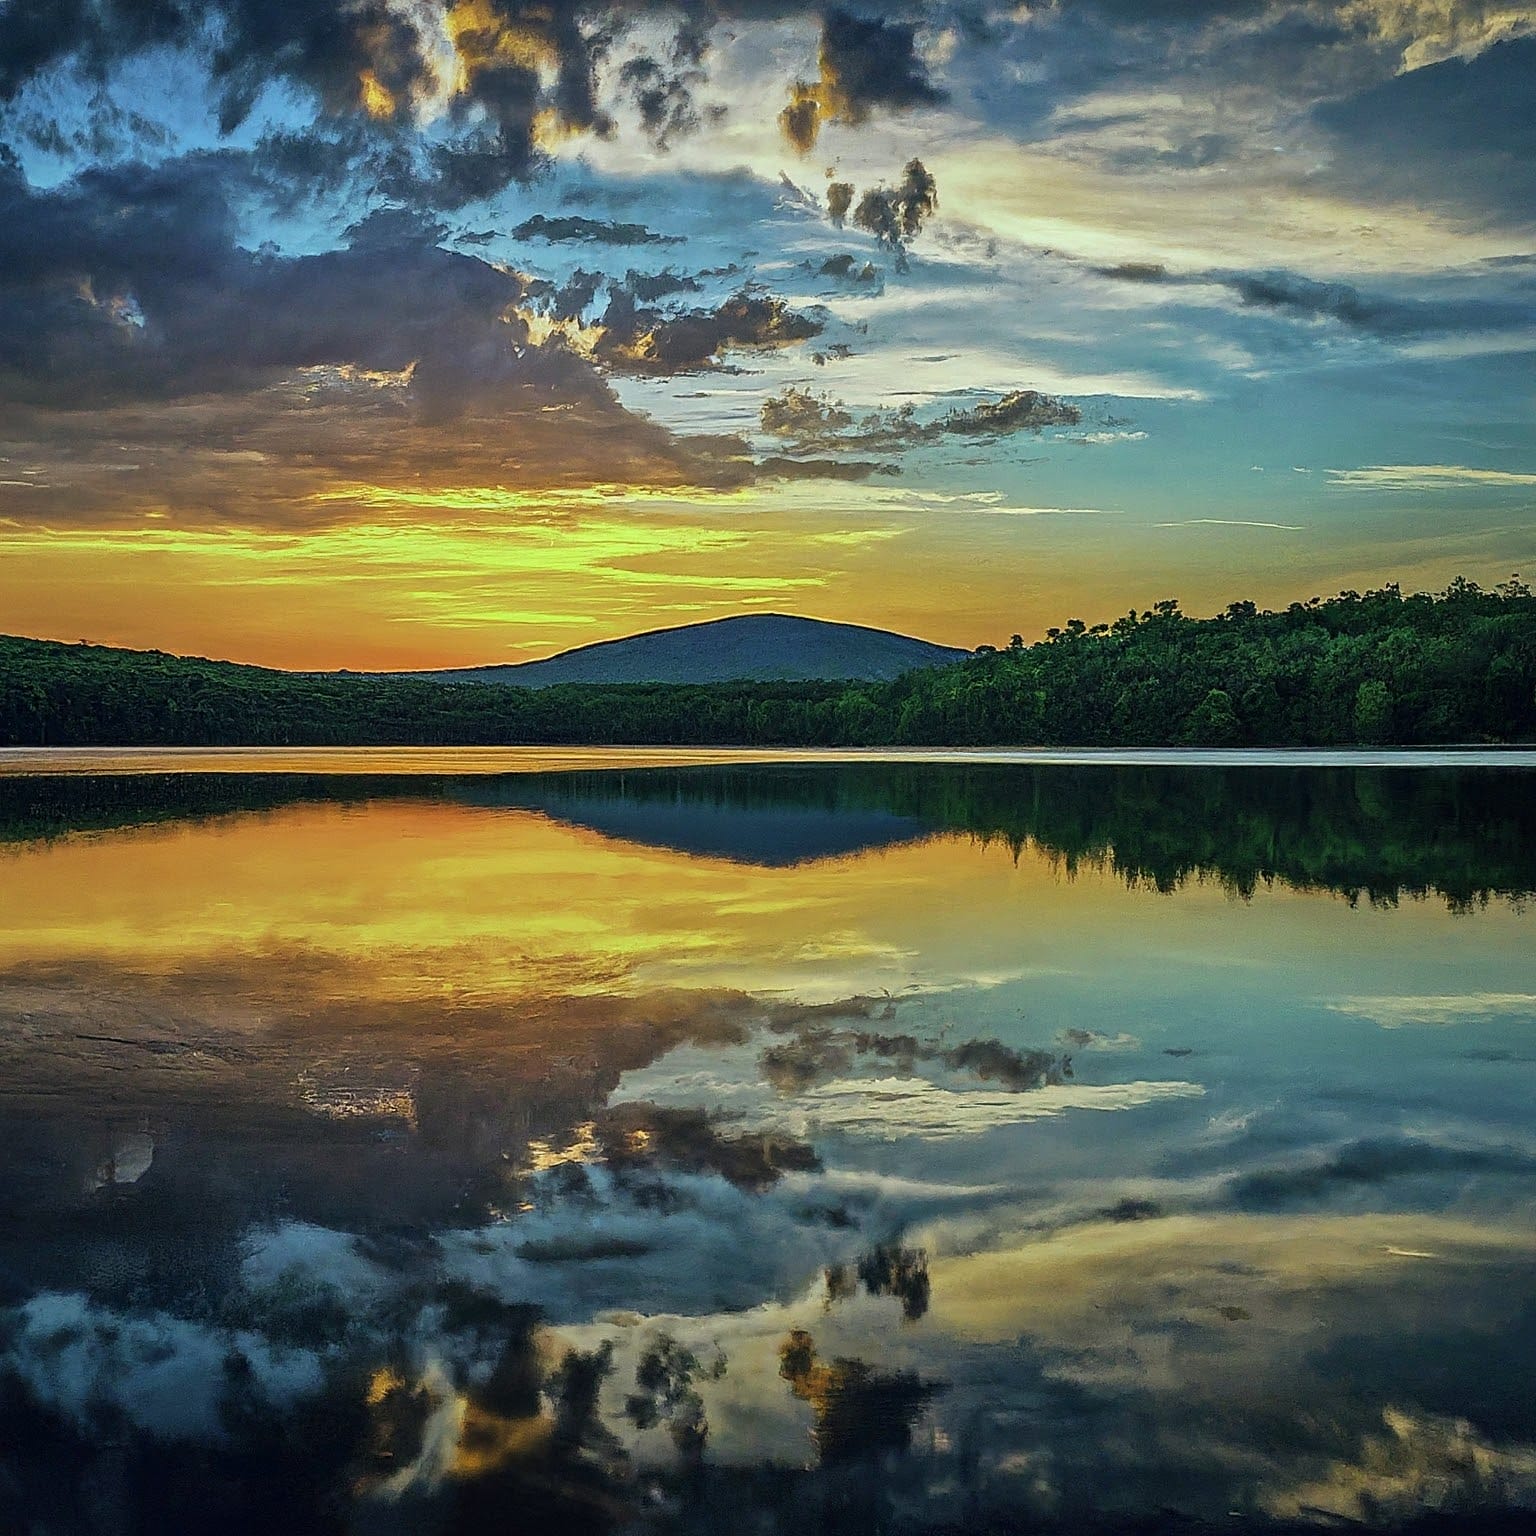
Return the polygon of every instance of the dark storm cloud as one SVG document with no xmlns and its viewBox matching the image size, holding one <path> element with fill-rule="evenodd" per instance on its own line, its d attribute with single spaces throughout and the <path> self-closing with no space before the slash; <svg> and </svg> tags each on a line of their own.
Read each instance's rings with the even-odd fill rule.
<svg viewBox="0 0 1536 1536">
<path fill-rule="evenodd" d="M 787 141 L 803 153 L 813 148 L 825 123 L 834 122 L 855 126 L 867 121 L 875 109 L 900 110 L 936 105 L 948 99 L 945 92 L 933 83 L 916 46 L 916 24 L 832 9 L 823 18 L 817 82 L 798 82 L 779 120 Z"/>
<path fill-rule="evenodd" d="M 903 22 L 857 15 L 843 9 L 830 10 L 824 18 L 821 44 L 823 68 L 834 75 L 853 121 L 863 120 L 874 107 L 903 108 L 937 104 L 945 99 L 942 91 L 935 87 L 915 49 L 916 26 Z"/>
<path fill-rule="evenodd" d="M 1483 157 L 1472 178 L 1482 193 L 1520 197 L 1531 121 L 1529 66 L 1518 41 L 1493 48 L 1469 64 L 1435 64 L 1392 78 L 1412 48 L 1420 59 L 1474 53 L 1519 23 L 1493 0 L 1467 0 L 1453 8 L 1378 0 L 1060 0 L 1005 12 L 980 0 L 827 6 L 800 0 L 679 0 L 673 4 L 431 0 L 413 8 L 380 0 L 13 0 L 0 13 L 0 101 L 14 98 L 30 80 L 63 68 L 100 84 L 126 59 L 156 45 L 177 45 L 205 61 L 224 131 L 238 127 L 273 81 L 297 87 L 314 107 L 317 133 L 349 121 L 366 127 L 369 149 L 353 146 L 361 169 L 390 172 L 391 193 L 445 208 L 484 198 L 537 173 L 547 162 L 543 135 L 615 133 L 615 101 L 633 103 L 643 132 L 662 148 L 724 113 L 722 104 L 705 100 L 712 38 L 718 25 L 791 20 L 819 28 L 818 76 L 794 84 L 780 123 L 793 145 L 808 151 L 827 122 L 858 126 L 877 113 L 932 107 L 960 92 L 993 127 L 1041 125 L 1066 103 L 1134 72 L 1147 87 L 1199 66 L 1204 79 L 1270 87 L 1303 109 L 1322 99 L 1315 121 L 1344 139 L 1362 118 L 1366 135 L 1343 160 L 1364 178 L 1417 184 L 1444 172 L 1461 105 L 1440 101 L 1446 92 L 1477 104 L 1481 144 L 1517 178 L 1514 188 Z M 1182 138 L 1110 149 L 1106 160 L 1125 169 L 1202 169 L 1240 157 L 1243 135 L 1196 130 Z M 135 128 L 104 97 L 89 112 L 92 155 L 154 130 L 147 119 Z M 10 117 L 10 131 L 61 145 L 86 130 L 61 127 L 24 101 Z M 423 100 L 445 105 L 452 138 L 427 144 L 414 131 L 413 111 Z M 922 46 L 925 31 L 945 36 L 954 50 L 940 82 Z M 620 58 L 621 41 L 640 19 L 662 30 L 639 51 Z M 998 61 L 1043 73 L 1027 91 L 1010 88 Z M 1423 123 L 1424 139 L 1400 135 Z"/>
<path fill-rule="evenodd" d="M 116 104 L 102 87 L 95 87 L 74 118 L 67 124 L 55 113 L 41 106 L 12 108 L 8 116 L 10 129 L 17 142 L 28 143 L 66 162 L 109 158 L 122 153 L 125 146 L 134 154 L 148 155 L 165 149 L 172 139 L 169 131 L 146 114 Z"/>
<path fill-rule="evenodd" d="M 1083 412 L 1071 403 L 1034 390 L 1019 390 L 969 408 L 956 408 L 929 422 L 920 422 L 911 407 L 872 412 L 858 419 L 838 400 L 792 386 L 763 402 L 759 423 L 765 432 L 788 441 L 798 451 L 845 449 L 872 452 L 895 452 L 956 437 L 1004 437 L 1019 433 L 1080 424 Z"/>
<path fill-rule="evenodd" d="M 878 461 L 817 458 L 796 459 L 783 456 L 770 455 L 758 461 L 758 472 L 764 478 L 787 482 L 815 480 L 859 483 L 879 475 L 895 476 L 900 473 L 899 466 Z"/>
<path fill-rule="evenodd" d="M 89 75 L 101 79 L 121 60 L 160 44 L 206 49 L 219 98 L 220 125 L 227 133 L 245 119 L 261 91 L 274 78 L 288 78 L 310 90 L 323 111 L 335 115 L 368 107 L 368 79 L 390 98 L 389 117 L 407 109 L 414 94 L 428 88 L 430 71 L 419 33 L 400 11 L 376 0 L 220 0 L 216 5 L 189 0 L 14 0 L 0 16 L 0 98 L 12 97 L 29 77 L 71 58 Z M 384 96 L 373 96 L 375 115 L 380 115 Z"/>
<path fill-rule="evenodd" d="M 1281 270 L 1263 272 L 1213 271 L 1179 274 L 1158 263 L 1130 263 L 1093 269 L 1098 275 L 1120 282 L 1169 286 L 1218 285 L 1234 293 L 1245 306 L 1282 312 L 1304 318 L 1331 318 L 1355 328 L 1367 330 L 1403 330 L 1425 327 L 1425 320 L 1416 328 L 1412 321 L 1428 307 L 1365 297 L 1353 286 L 1340 282 L 1322 282 Z"/>
<path fill-rule="evenodd" d="M 596 1138 L 607 1166 L 620 1176 L 651 1172 L 660 1166 L 692 1173 L 716 1173 L 741 1188 L 760 1190 L 778 1181 L 785 1173 L 820 1170 L 821 1160 L 805 1140 L 772 1132 L 730 1136 L 703 1110 L 629 1101 L 604 1110 L 596 1120 Z"/>
<path fill-rule="evenodd" d="M 1396 76 L 1369 89 L 1318 106 L 1313 119 L 1334 136 L 1335 163 L 1329 177 L 1354 193 L 1528 219 L 1536 200 L 1536 37 L 1498 43 L 1471 60 L 1450 59 Z"/>
<path fill-rule="evenodd" d="M 948 20 L 943 82 L 960 112 L 1014 139 L 1051 143 L 1110 172 L 1139 177 L 1248 171 L 1264 181 L 1297 177 L 1356 201 L 1406 201 L 1519 214 L 1531 206 L 1532 68 L 1519 54 L 1534 43 L 1536 8 L 1489 0 L 1235 0 L 1034 0 L 995 20 L 986 35 Z M 1170 112 L 1162 100 L 1165 89 L 1184 103 Z"/>
<path fill-rule="evenodd" d="M 455 209 L 470 203 L 495 197 L 513 182 L 526 180 L 545 163 L 528 134 L 510 140 L 504 131 L 498 134 L 476 134 L 452 143 L 433 146 L 428 155 L 424 174 L 409 156 L 391 156 L 386 163 L 388 172 L 377 185 L 386 195 L 398 197 L 438 209 Z"/>
<path fill-rule="evenodd" d="M 622 284 L 639 302 L 648 303 L 681 293 L 695 293 L 701 291 L 702 285 L 696 277 L 676 273 L 669 270 L 654 274 L 648 274 L 630 270 L 626 275 Z"/>
<path fill-rule="evenodd" d="M 695 371 L 715 365 L 722 350 L 730 346 L 781 348 L 820 335 L 823 321 L 791 309 L 778 297 L 743 290 L 714 308 L 666 312 L 640 305 L 631 289 L 615 287 L 600 322 L 602 333 L 596 343 L 596 357 L 617 371 L 670 374 Z"/>
<path fill-rule="evenodd" d="M 166 281 L 207 279 L 220 273 L 233 247 L 234 221 L 223 187 L 225 167 L 219 156 L 194 156 L 158 169 L 141 165 L 88 170 L 58 189 L 44 191 L 30 187 L 14 155 L 0 145 L 0 283 L 9 289 L 56 281 L 66 283 L 97 277 L 114 282 L 130 274 L 163 272 Z"/>
<path fill-rule="evenodd" d="M 700 122 L 690 89 L 693 80 L 684 75 L 668 74 L 660 63 L 648 55 L 627 60 L 621 71 L 621 82 L 633 96 L 644 127 L 659 148 L 668 148 L 672 140 L 696 129 Z"/>
<path fill-rule="evenodd" d="M 602 274 L 578 269 L 565 284 L 560 286 L 539 284 L 535 285 L 541 293 L 547 285 L 546 311 L 554 320 L 567 321 L 578 319 L 592 302 L 604 281 Z"/>
<path fill-rule="evenodd" d="M 1337 281 L 1321 281 L 1281 269 L 1251 272 L 1226 270 L 1174 273 L 1161 263 L 1128 263 L 1091 269 L 1097 274 L 1113 281 L 1174 288 L 1217 286 L 1233 293 L 1243 307 L 1303 321 L 1333 321 L 1349 329 L 1385 338 L 1405 338 L 1455 332 L 1477 332 L 1528 324 L 1529 307 L 1509 300 L 1408 300 L 1364 292 L 1353 285 Z"/>
<path fill-rule="evenodd" d="M 539 213 L 524 221 L 511 231 L 512 238 L 520 240 L 538 239 L 558 243 L 591 243 L 625 246 L 681 243 L 680 238 L 657 233 L 640 224 L 597 220 L 579 216 L 550 217 Z"/>
<path fill-rule="evenodd" d="M 897 271 L 907 270 L 906 249 L 938 207 L 938 189 L 936 180 L 919 159 L 913 158 L 904 168 L 902 178 L 894 187 L 880 186 L 866 190 L 853 208 L 852 217 L 855 225 L 875 237 L 876 241 L 894 253 Z"/>
<path fill-rule="evenodd" d="M 679 437 L 625 410 L 595 375 L 585 392 L 566 392 L 530 382 L 486 393 L 446 422 L 423 405 L 408 379 L 376 379 L 328 368 L 249 392 L 115 406 L 86 412 L 18 406 L 0 409 L 0 454 L 26 468 L 30 490 L 6 492 L 5 515 L 16 522 L 147 527 L 142 518 L 174 516 L 177 524 L 307 530 L 358 519 L 361 510 L 374 507 L 369 486 L 413 488 L 487 486 L 541 493 L 614 485 L 670 488 L 739 486 L 757 475 L 746 443 L 730 438 Z M 406 515 L 418 519 L 438 516 L 431 494 L 425 494 Z M 451 493 L 441 515 L 455 517 Z"/>
<path fill-rule="evenodd" d="M 194 24 L 192 6 L 169 0 L 99 0 L 13 0 L 0 15 L 0 97 L 10 97 L 30 77 L 67 56 L 77 55 L 90 73 L 100 75 L 116 60 L 154 45 L 185 41 Z"/>
<path fill-rule="evenodd" d="M 708 269 L 691 275 L 668 268 L 654 274 L 631 269 L 621 278 L 613 278 L 599 271 L 580 268 L 561 284 L 542 279 L 531 279 L 527 288 L 541 312 L 558 321 L 567 322 L 582 319 L 602 295 L 605 305 L 619 300 L 614 313 L 615 326 L 631 342 L 639 335 L 637 317 L 643 313 L 653 324 L 662 322 L 662 312 L 652 307 L 664 300 L 703 293 L 707 279 L 739 276 L 739 268 Z M 483 243 L 495 237 L 489 234 L 473 238 L 472 243 Z"/>
<path fill-rule="evenodd" d="M 1035 1049 L 1020 1050 L 988 1037 L 947 1048 L 908 1034 L 812 1027 L 798 1029 L 790 1039 L 766 1046 L 758 1058 L 761 1076 L 779 1093 L 793 1096 L 848 1072 L 861 1057 L 888 1064 L 901 1075 L 912 1075 L 920 1064 L 931 1064 L 984 1081 L 998 1083 L 1009 1092 L 1023 1093 L 1062 1083 L 1074 1075 L 1070 1057 Z"/>
<path fill-rule="evenodd" d="M 1115 280 L 1131 282 L 1158 283 L 1172 280 L 1168 268 L 1163 263 L 1139 262 L 1127 262 L 1111 266 L 1094 268 L 1096 274 Z"/>
<path fill-rule="evenodd" d="M 957 409 L 940 418 L 929 430 L 941 435 L 1003 436 L 1023 431 L 1038 431 L 1047 427 L 1080 425 L 1082 414 L 1078 407 L 1035 390 L 1013 391 L 994 402 L 984 402 L 970 409 Z"/>
<path fill-rule="evenodd" d="M 290 214 L 307 205 L 327 207 L 344 200 L 363 167 L 368 167 L 370 181 L 391 181 L 396 173 L 395 156 L 376 142 L 364 125 L 353 120 L 299 129 L 277 128 L 264 133 L 244 159 L 244 172 L 265 203 L 277 212 Z"/>
<path fill-rule="evenodd" d="M 916 5 L 870 15 L 787 0 L 686 0 L 662 6 L 627 0 L 605 5 L 573 0 L 431 0 L 415 9 L 376 0 L 15 0 L 0 12 L 0 104 L 13 100 L 33 78 L 62 69 L 101 85 L 124 61 L 156 46 L 173 46 L 199 55 L 208 70 L 220 132 L 230 134 L 248 118 L 268 85 L 285 81 L 306 94 L 318 115 L 315 127 L 354 120 L 368 126 L 373 146 L 390 146 L 395 195 L 408 171 L 423 202 L 446 207 L 493 195 L 547 164 L 540 133 L 613 135 L 616 119 L 600 95 L 600 79 L 620 37 L 638 20 L 661 23 L 671 41 L 623 60 L 609 88 L 635 105 L 644 132 L 661 148 L 725 113 L 720 103 L 700 103 L 712 31 L 718 23 L 795 18 L 821 23 L 821 81 L 801 88 L 813 105 L 801 136 L 813 140 L 822 120 L 861 124 L 876 108 L 903 109 L 944 99 L 916 50 Z M 418 104 L 441 101 L 452 76 L 447 112 L 457 135 L 446 143 L 408 144 Z M 123 143 L 132 125 L 109 120 L 114 109 L 104 102 L 91 118 L 103 140 L 90 148 L 98 156 Z M 59 140 L 60 129 L 45 116 L 23 108 L 10 125 L 38 142 Z"/>
<path fill-rule="evenodd" d="M 1396 331 L 1425 328 L 1428 322 L 1420 313 L 1424 307 L 1365 297 L 1350 284 L 1310 280 L 1284 271 L 1258 274 L 1219 274 L 1216 279 L 1232 290 L 1246 306 L 1266 308 L 1302 317 L 1332 318 L 1354 328 L 1372 331 Z"/>
<path fill-rule="evenodd" d="M 554 385 L 573 377 L 567 361 L 527 351 L 527 327 L 510 312 L 524 297 L 524 278 L 436 247 L 442 229 L 402 210 L 376 212 L 350 231 L 348 248 L 300 258 L 248 252 L 233 241 L 233 218 L 223 190 L 227 167 L 216 159 L 91 170 L 57 191 L 32 190 L 13 168 L 0 181 L 0 390 L 12 402 L 72 408 L 259 388 L 291 370 L 329 365 L 395 372 L 414 366 L 418 397 L 444 408 L 474 386 L 538 377 Z"/>
<path fill-rule="evenodd" d="M 633 99 L 645 131 L 658 149 L 667 150 L 675 140 L 697 130 L 704 119 L 717 120 L 726 115 L 727 108 L 717 102 L 701 107 L 694 94 L 708 79 L 704 63 L 709 50 L 710 21 L 703 13 L 685 16 L 664 59 L 645 53 L 627 60 L 620 72 L 620 88 Z"/>
<path fill-rule="evenodd" d="M 712 307 L 660 310 L 636 297 L 697 288 L 696 279 L 635 276 L 632 284 L 613 284 L 594 357 L 579 356 L 558 336 L 536 341 L 529 323 L 539 307 L 570 319 L 597 296 L 596 280 L 562 290 L 441 246 L 443 225 L 411 209 L 379 209 L 349 229 L 345 248 L 297 257 L 239 246 L 230 198 L 243 172 L 240 156 L 218 152 L 165 163 L 92 169 L 52 190 L 30 187 L 12 157 L 0 159 L 0 394 L 5 452 L 45 469 L 22 512 L 44 517 L 87 504 L 124 509 L 175 500 L 192 514 L 289 520 L 307 495 L 348 476 L 385 483 L 437 474 L 446 483 L 578 484 L 630 479 L 659 484 L 740 484 L 752 467 L 737 439 L 682 440 L 620 406 L 599 368 L 664 375 L 715 366 L 726 348 L 795 345 L 822 328 L 772 295 L 744 291 Z"/>
<path fill-rule="evenodd" d="M 840 253 L 819 262 L 807 261 L 800 263 L 800 269 L 816 280 L 828 291 L 834 293 L 852 289 L 863 292 L 877 294 L 884 291 L 884 278 L 883 269 L 871 262 L 862 260 L 848 253 Z"/>
</svg>

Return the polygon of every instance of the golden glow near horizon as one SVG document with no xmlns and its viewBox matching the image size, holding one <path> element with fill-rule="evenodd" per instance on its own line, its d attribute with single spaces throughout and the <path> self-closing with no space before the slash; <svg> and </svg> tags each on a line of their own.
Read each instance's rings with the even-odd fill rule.
<svg viewBox="0 0 1536 1536">
<path fill-rule="evenodd" d="M 787 612 L 887 628 L 966 648 L 1003 643 L 1015 629 L 1032 639 L 1071 615 L 1098 621 L 1176 594 L 1191 612 L 1219 610 L 1236 591 L 1278 605 L 1322 589 L 1339 572 L 1361 589 L 1398 575 L 1406 586 L 1442 584 L 1459 572 L 1494 581 L 1508 573 L 1476 540 L 1426 539 L 1391 568 L 1380 566 L 1367 545 L 1323 547 L 1295 531 L 1210 526 L 1192 543 L 1180 527 L 1089 509 L 1015 506 L 996 497 L 926 496 L 874 487 L 696 492 L 607 487 L 569 493 L 464 485 L 435 489 L 365 485 L 313 496 L 318 512 L 345 511 L 351 518 L 295 529 L 181 527 L 167 511 L 128 527 L 33 527 L 0 521 L 0 631 L 167 651 L 294 669 L 406 669 L 532 660 L 597 640 L 757 610 Z M 1257 538 L 1289 541 L 1291 568 L 1250 569 Z M 1140 560 L 1133 574 L 1117 558 L 1133 550 Z"/>
<path fill-rule="evenodd" d="M 785 522 L 736 515 L 705 523 L 698 507 L 643 517 L 600 490 L 567 500 L 471 486 L 430 493 L 369 487 L 348 496 L 352 504 L 410 514 L 430 507 L 453 521 L 346 523 L 305 533 L 176 529 L 157 521 L 138 530 L 0 531 L 0 600 L 13 632 L 174 650 L 287 667 L 405 667 L 523 660 L 617 634 L 758 608 L 807 607 L 870 547 L 899 536 L 901 527 L 827 528 L 802 516 Z M 462 516 L 507 513 L 504 522 L 459 521 Z M 723 492 L 716 503 L 731 507 L 741 499 Z"/>
</svg>

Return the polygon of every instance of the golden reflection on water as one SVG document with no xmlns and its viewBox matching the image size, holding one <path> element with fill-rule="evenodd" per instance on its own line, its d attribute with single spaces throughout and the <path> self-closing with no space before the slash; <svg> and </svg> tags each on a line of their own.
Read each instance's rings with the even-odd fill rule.
<svg viewBox="0 0 1536 1536">
<path fill-rule="evenodd" d="M 1032 845 L 1018 853 L 956 833 L 780 868 L 626 842 L 528 812 L 419 801 L 303 805 L 272 812 L 22 845 L 3 854 L 8 919 L 0 932 L 0 969 L 85 964 L 159 977 L 225 971 L 256 991 L 284 992 L 303 977 L 352 999 L 435 999 L 447 1005 L 553 996 L 598 996 L 668 987 L 728 987 L 810 1001 L 913 988 L 987 987 L 1035 974 L 1099 971 L 1127 953 L 1242 972 L 1294 957 L 1298 985 L 1345 960 L 1356 991 L 1400 991 L 1404 968 L 1431 970 L 1433 936 L 1455 933 L 1461 965 L 1479 953 L 1502 954 L 1524 927 L 1518 912 L 1494 907 L 1469 924 L 1432 902 L 1408 901 L 1392 912 L 1348 909 L 1340 899 L 1274 888 L 1243 904 L 1213 885 L 1193 883 L 1171 897 L 1128 888 L 1110 873 L 1085 868 L 1069 878 L 1057 861 Z"/>
</svg>

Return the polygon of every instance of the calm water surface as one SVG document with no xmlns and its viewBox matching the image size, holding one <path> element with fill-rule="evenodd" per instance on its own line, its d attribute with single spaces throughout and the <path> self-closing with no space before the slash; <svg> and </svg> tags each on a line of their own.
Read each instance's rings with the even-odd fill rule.
<svg viewBox="0 0 1536 1536">
<path fill-rule="evenodd" d="M 0 776 L 0 1531 L 389 1533 L 1472 1530 L 1530 1530 L 1536 1510 L 1536 929 L 1536 774 L 1529 769 L 784 762 L 504 774 L 440 759 L 375 762 L 367 773 L 222 771 Z"/>
</svg>

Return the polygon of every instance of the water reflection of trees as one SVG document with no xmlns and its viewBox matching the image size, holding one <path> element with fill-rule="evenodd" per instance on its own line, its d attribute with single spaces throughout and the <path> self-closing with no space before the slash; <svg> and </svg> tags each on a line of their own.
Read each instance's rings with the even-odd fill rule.
<svg viewBox="0 0 1536 1536">
<path fill-rule="evenodd" d="M 957 830 L 1059 860 L 1067 870 L 1103 866 L 1128 882 L 1169 891 L 1190 878 L 1213 878 L 1244 895 L 1271 881 L 1378 902 L 1437 892 L 1454 906 L 1536 892 L 1536 799 L 1531 772 L 1513 769 L 1209 767 L 853 763 L 480 776 L 172 775 L 0 778 L 0 841 L 15 842 L 70 833 L 275 809 L 296 803 L 385 799 L 444 799 L 488 809 L 528 809 L 604 826 L 603 807 L 809 812 L 852 818 L 881 812 L 882 824 L 855 829 L 873 845 L 896 837 Z M 732 847 L 728 821 L 717 854 L 750 862 L 779 862 L 774 822 L 743 818 Z M 621 817 L 617 835 L 670 847 L 675 822 Z"/>
<path fill-rule="evenodd" d="M 824 1272 L 828 1308 L 854 1296 L 861 1287 L 870 1296 L 892 1296 L 900 1301 L 904 1320 L 918 1322 L 927 1312 L 932 1291 L 925 1250 L 889 1243 L 877 1245 L 851 1263 L 828 1266 Z"/>
<path fill-rule="evenodd" d="M 0 1357 L 0 1513 L 7 1529 L 64 1536 L 173 1531 L 183 1536 L 237 1536 L 284 1531 L 321 1536 L 490 1536 L 510 1530 L 593 1536 L 724 1536 L 747 1529 L 765 1536 L 951 1536 L 963 1532 L 1101 1536 L 1298 1535 L 1320 1528 L 1312 1516 L 1277 1518 L 1245 1504 L 1227 1523 L 1161 1509 L 1146 1491 L 1084 1486 L 1038 1501 L 997 1458 L 1067 1434 L 1106 1437 L 1106 1467 L 1115 1467 L 1115 1433 L 1133 1433 L 1127 1464 L 1155 1490 L 1157 1467 L 1136 1463 L 1136 1447 L 1165 1445 L 1174 1490 L 1201 1442 L 1181 1444 L 1177 1422 L 1165 1444 L 1135 1416 L 1151 1403 L 1080 1399 L 1074 1428 L 1055 1418 L 1042 1397 L 1039 1417 L 959 1415 L 944 1431 L 919 1429 L 950 1387 L 883 1358 L 878 1333 L 851 1355 L 825 1352 L 809 1329 L 791 1329 L 748 1387 L 751 1400 L 803 1403 L 808 1437 L 804 1461 L 749 1461 L 712 1455 L 708 1419 L 710 1385 L 743 1366 L 657 1331 L 620 1364 L 612 1347 L 560 1349 L 532 1309 L 456 1283 L 426 1283 L 389 1309 L 357 1312 L 332 1340 L 320 1376 L 301 1392 L 274 1399 L 252 1363 L 250 1333 L 231 1330 L 217 1371 L 217 1418 L 205 1434 L 154 1433 L 105 1398 L 76 1413 L 53 1406 Z M 1529 1530 L 1529 1510 L 1500 1508 L 1497 1475 L 1479 1481 L 1453 1461 L 1448 1487 L 1427 1483 L 1439 1502 L 1326 1523 L 1411 1536 L 1511 1536 Z M 1268 1455 L 1316 1470 L 1312 1435 L 1281 1419 L 1257 1419 Z M 1209 1422 L 1211 1458 L 1203 1473 L 1240 1501 L 1247 1465 Z M 642 1455 L 625 1428 L 660 1432 L 667 1454 Z M 1369 1396 L 1378 1387 L 1375 1361 L 1354 1362 Z M 1083 1446 L 1070 1467 L 1092 1465 L 1092 1446 Z M 999 1362 L 1029 1373 L 1028 1359 Z"/>
<path fill-rule="evenodd" d="M 537 776 L 537 784 L 504 780 L 474 789 L 475 798 L 507 797 L 558 814 L 562 804 L 588 804 L 604 794 L 627 801 L 762 807 L 774 805 L 849 811 L 879 809 L 937 831 L 959 831 L 1059 860 L 1068 871 L 1103 866 L 1129 883 L 1168 892 L 1191 878 L 1214 878 L 1242 895 L 1273 882 L 1378 902 L 1438 892 L 1456 907 L 1497 896 L 1524 897 L 1536 890 L 1536 776 L 1522 769 L 1191 767 L 1102 765 L 962 765 L 850 764 L 818 767 L 788 765 Z"/>
<path fill-rule="evenodd" d="M 923 1380 L 911 1371 L 885 1372 L 861 1359 L 840 1357 L 826 1362 L 819 1356 L 811 1333 L 795 1328 L 785 1339 L 779 1350 L 780 1373 L 796 1397 L 809 1404 L 814 1414 L 813 1438 L 822 1464 L 834 1464 L 905 1451 L 910 1446 L 914 1422 L 943 1384 Z"/>
<path fill-rule="evenodd" d="M 603 1419 L 601 1393 L 616 1371 L 612 1346 L 556 1350 L 535 1310 L 449 1283 L 417 1292 L 413 1307 L 355 1322 L 334 1336 L 319 1381 L 289 1399 L 273 1400 L 246 1354 L 250 1335 L 232 1331 L 219 1372 L 216 1422 L 199 1435 L 156 1433 L 104 1400 L 82 1416 L 53 1407 L 15 1370 L 0 1363 L 0 1507 L 18 1530 L 73 1533 L 168 1530 L 184 1533 L 418 1531 L 476 1536 L 509 1529 L 584 1533 L 722 1528 L 745 1513 L 735 1501 L 737 1474 L 705 1462 L 709 1427 L 701 1385 L 720 1380 L 729 1367 L 724 1353 L 704 1358 L 662 1332 L 634 1357 L 621 1414 L 637 1430 L 663 1429 L 673 1449 L 671 1460 L 638 1460 Z M 821 1361 L 808 1334 L 796 1331 L 780 1350 L 781 1388 L 812 1407 L 815 1462 L 838 1475 L 833 1490 L 845 1508 L 852 1492 L 869 1513 L 884 1506 L 884 1489 L 858 1470 L 907 1451 L 913 1425 L 942 1384 L 847 1357 Z M 813 1469 L 782 1468 L 779 1489 L 804 1514 L 818 1502 Z M 430 1351 L 417 1331 L 428 1314 L 436 1326 Z"/>
</svg>

